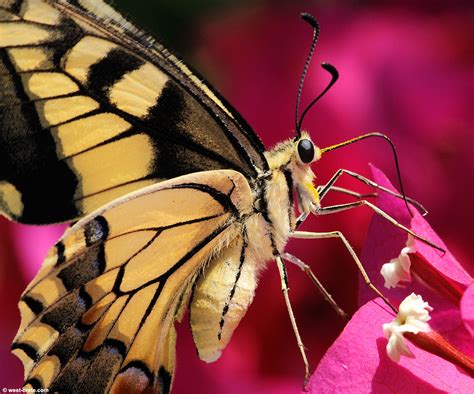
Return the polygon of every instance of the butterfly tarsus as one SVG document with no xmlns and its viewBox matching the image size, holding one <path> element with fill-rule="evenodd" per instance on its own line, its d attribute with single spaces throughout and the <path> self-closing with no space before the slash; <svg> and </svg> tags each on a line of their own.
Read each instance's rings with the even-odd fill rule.
<svg viewBox="0 0 474 394">
<path fill-rule="evenodd" d="M 366 200 L 360 200 L 354 202 L 323 207 L 317 211 L 317 215 L 322 215 L 336 213 L 355 208 L 362 206 L 366 206 L 373 210 L 376 214 L 382 217 L 396 227 L 409 234 L 420 241 L 443 253 L 443 254 L 447 252 L 441 247 L 432 242 L 425 238 L 417 234 L 405 226 L 401 224 L 387 213 L 370 202 Z"/>
</svg>

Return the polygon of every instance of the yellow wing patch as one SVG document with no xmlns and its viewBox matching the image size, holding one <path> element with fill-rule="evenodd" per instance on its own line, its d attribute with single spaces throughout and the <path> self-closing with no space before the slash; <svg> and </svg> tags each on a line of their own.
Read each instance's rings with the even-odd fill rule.
<svg viewBox="0 0 474 394">
<path fill-rule="evenodd" d="M 149 63 L 145 63 L 143 66 L 129 73 L 121 80 L 115 84 L 109 93 L 109 98 L 112 104 L 116 105 L 120 109 L 132 115 L 139 117 L 143 117 L 147 115 L 150 108 L 156 104 L 165 85 L 169 79 L 165 74 Z"/>
</svg>

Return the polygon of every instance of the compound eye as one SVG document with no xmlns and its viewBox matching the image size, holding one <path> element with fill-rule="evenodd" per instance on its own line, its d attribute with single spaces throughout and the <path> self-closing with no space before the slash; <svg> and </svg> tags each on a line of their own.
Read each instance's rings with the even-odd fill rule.
<svg viewBox="0 0 474 394">
<path fill-rule="evenodd" d="M 308 139 L 301 139 L 298 143 L 298 147 L 297 147 L 299 158 L 301 162 L 306 164 L 310 163 L 314 160 L 315 156 L 315 148 L 313 142 Z"/>
</svg>

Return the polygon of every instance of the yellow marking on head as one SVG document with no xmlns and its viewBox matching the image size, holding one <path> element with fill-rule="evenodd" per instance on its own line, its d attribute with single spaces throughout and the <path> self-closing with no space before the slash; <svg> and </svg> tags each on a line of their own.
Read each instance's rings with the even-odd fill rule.
<svg viewBox="0 0 474 394">
<path fill-rule="evenodd" d="M 0 181 L 0 211 L 4 211 L 7 217 L 19 217 L 22 215 L 23 209 L 22 195 L 16 188 L 13 184 L 5 181 Z"/>
<path fill-rule="evenodd" d="M 79 183 L 75 193 L 77 197 L 86 196 L 106 189 L 142 178 L 148 175 L 150 171 L 150 167 L 154 159 L 154 150 L 149 136 L 144 134 L 138 134 L 96 148 L 66 159 L 70 167 L 78 177 Z"/>
<path fill-rule="evenodd" d="M 49 50 L 42 48 L 9 48 L 8 51 L 11 60 L 15 67 L 17 71 L 21 72 L 26 71 L 31 71 L 37 69 L 48 69 L 53 67 Z"/>
<path fill-rule="evenodd" d="M 32 99 L 39 99 L 59 96 L 77 92 L 79 88 L 75 82 L 65 75 L 61 73 L 51 72 L 40 72 L 38 73 L 24 74 L 22 77 L 26 92 Z"/>
<path fill-rule="evenodd" d="M 76 154 L 112 138 L 129 129 L 131 125 L 120 117 L 111 113 L 102 113 L 96 115 L 76 120 L 59 126 L 52 129 L 51 132 L 58 146 L 57 151 L 59 158 L 67 157 Z"/>
<path fill-rule="evenodd" d="M 123 78 L 112 86 L 109 92 L 109 99 L 111 103 L 115 105 L 120 109 L 130 114 L 140 117 L 146 116 L 150 108 L 156 104 L 165 85 L 169 78 L 161 71 L 150 63 L 146 63 L 138 69 L 125 74 Z"/>
<path fill-rule="evenodd" d="M 109 41 L 91 36 L 86 36 L 77 43 L 70 51 L 65 60 L 65 71 L 83 83 L 87 82 L 87 79 L 90 67 L 107 56 L 107 55 L 112 49 L 117 48 L 117 45 Z"/>
<path fill-rule="evenodd" d="M 26 8 L 23 13 L 23 19 L 34 22 L 38 22 L 44 24 L 51 25 L 55 25 L 59 23 L 61 15 L 57 10 L 52 7 L 48 5 L 42 0 L 29 0 L 25 2 Z"/>
<path fill-rule="evenodd" d="M 46 128 L 69 120 L 92 111 L 98 108 L 99 104 L 88 96 L 74 96 L 72 97 L 68 97 L 55 99 L 51 99 L 35 103 L 40 119 L 42 126 Z"/>
<path fill-rule="evenodd" d="M 47 40 L 53 34 L 46 28 L 42 27 L 25 22 L 17 22 L 13 23 L 0 23 L 0 47 L 30 45 L 38 44 Z"/>
<path fill-rule="evenodd" d="M 317 190 L 311 182 L 306 182 L 304 185 L 305 188 L 308 193 L 314 200 L 314 202 L 320 203 L 319 202 L 320 198 Z"/>
</svg>

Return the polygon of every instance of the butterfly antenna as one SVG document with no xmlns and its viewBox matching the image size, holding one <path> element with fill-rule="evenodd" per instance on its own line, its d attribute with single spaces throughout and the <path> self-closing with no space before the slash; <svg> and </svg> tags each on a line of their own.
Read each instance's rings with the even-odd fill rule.
<svg viewBox="0 0 474 394">
<path fill-rule="evenodd" d="M 331 80 L 327 86 L 306 108 L 303 112 L 299 121 L 298 125 L 297 130 L 301 130 L 301 126 L 303 122 L 305 116 L 311 108 L 319 99 L 323 97 L 326 93 L 335 83 L 338 80 L 339 74 L 336 68 L 332 65 L 328 63 L 322 63 L 321 65 L 323 69 L 330 73 L 332 77 Z"/>
<path fill-rule="evenodd" d="M 319 24 L 315 18 L 311 15 L 307 13 L 303 13 L 299 16 L 313 27 L 313 38 L 310 49 L 307 56 L 306 60 L 300 80 L 297 95 L 295 115 L 295 129 L 298 138 L 301 134 L 301 130 L 300 127 L 302 122 L 299 122 L 299 110 L 304 82 L 315 47 L 319 36 L 320 30 Z"/>
</svg>

